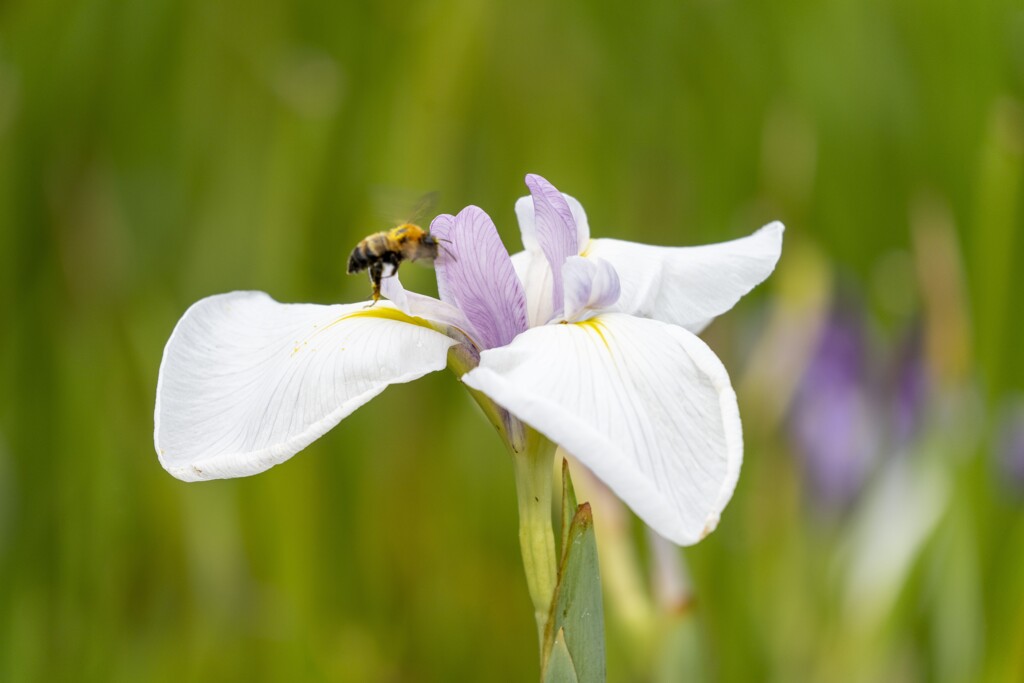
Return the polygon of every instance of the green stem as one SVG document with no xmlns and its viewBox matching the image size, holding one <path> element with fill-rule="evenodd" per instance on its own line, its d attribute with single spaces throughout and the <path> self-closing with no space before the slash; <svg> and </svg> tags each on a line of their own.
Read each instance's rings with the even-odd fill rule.
<svg viewBox="0 0 1024 683">
<path fill-rule="evenodd" d="M 520 520 L 520 543 L 528 589 L 534 606 L 540 649 L 543 657 L 545 630 L 557 581 L 557 558 L 552 522 L 552 495 L 553 461 L 557 445 L 513 417 L 484 394 L 470 389 L 470 394 L 479 405 L 510 451 L 514 467 Z M 465 342 L 452 348 L 448 358 L 449 368 L 459 377 L 477 365 L 477 356 Z"/>
<path fill-rule="evenodd" d="M 552 597 L 557 583 L 557 561 L 552 521 L 552 469 L 556 445 L 535 431 L 520 423 L 510 441 L 515 472 L 520 521 L 519 537 L 525 572 L 530 596 L 534 606 L 539 638 L 542 648 L 545 628 L 548 619 Z"/>
</svg>

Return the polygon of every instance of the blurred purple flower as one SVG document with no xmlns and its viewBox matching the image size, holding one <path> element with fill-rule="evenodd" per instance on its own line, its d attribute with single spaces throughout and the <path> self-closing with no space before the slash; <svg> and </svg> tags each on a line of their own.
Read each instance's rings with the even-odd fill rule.
<svg viewBox="0 0 1024 683">
<path fill-rule="evenodd" d="M 1000 477 L 1007 484 L 1018 489 L 1024 489 L 1024 400 L 1018 400 L 1015 404 L 1005 410 L 999 426 L 997 449 L 996 453 Z"/>
<path fill-rule="evenodd" d="M 843 505 L 850 502 L 861 489 L 874 457 L 879 440 L 878 422 L 873 414 L 866 381 L 866 344 L 863 318 L 859 313 L 846 309 L 834 311 L 824 325 L 818 346 L 809 364 L 793 405 L 791 425 L 797 448 L 803 460 L 811 489 L 822 502 Z"/>
<path fill-rule="evenodd" d="M 912 441 L 920 429 L 929 392 L 929 378 L 923 351 L 923 334 L 920 326 L 915 324 L 897 351 L 893 370 L 891 439 L 895 447 L 904 447 Z"/>
<path fill-rule="evenodd" d="M 919 324 L 913 324 L 888 353 L 874 353 L 868 342 L 867 312 L 855 296 L 847 295 L 835 303 L 820 332 L 817 346 L 802 378 L 792 408 L 790 425 L 797 450 L 802 457 L 811 489 L 822 502 L 845 505 L 857 495 L 882 452 L 902 452 L 919 436 L 929 402 L 931 388 L 930 373 L 924 353 L 923 330 Z"/>
</svg>

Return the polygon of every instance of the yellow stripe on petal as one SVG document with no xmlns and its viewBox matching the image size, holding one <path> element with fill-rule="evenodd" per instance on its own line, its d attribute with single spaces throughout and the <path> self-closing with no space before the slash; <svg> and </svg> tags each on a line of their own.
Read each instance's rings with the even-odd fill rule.
<svg viewBox="0 0 1024 683">
<path fill-rule="evenodd" d="M 336 321 L 332 325 L 343 320 L 355 318 L 377 318 L 402 322 L 430 329 L 436 330 L 436 326 L 430 322 L 422 318 L 411 316 L 396 308 L 382 306 L 369 308 L 363 310 L 354 312 L 341 317 Z"/>
<path fill-rule="evenodd" d="M 611 353 L 611 347 L 604 333 L 604 327 L 597 318 L 592 318 L 581 322 L 571 323 L 571 324 L 579 326 L 581 328 L 593 331 L 601 340 L 605 348 Z"/>
</svg>

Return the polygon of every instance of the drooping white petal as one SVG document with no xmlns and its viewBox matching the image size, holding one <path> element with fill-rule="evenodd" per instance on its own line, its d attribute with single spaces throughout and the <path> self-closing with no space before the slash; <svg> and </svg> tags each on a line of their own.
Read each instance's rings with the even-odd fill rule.
<svg viewBox="0 0 1024 683">
<path fill-rule="evenodd" d="M 680 325 L 697 333 L 714 318 L 732 308 L 738 300 L 766 278 L 774 269 L 780 255 L 784 228 L 780 222 L 773 222 L 747 237 L 722 243 L 693 247 L 661 247 L 605 238 L 591 240 L 583 255 L 603 258 L 612 263 L 620 279 L 621 295 L 614 310 Z"/>
<path fill-rule="evenodd" d="M 384 301 L 369 309 L 364 303 L 346 305 L 280 304 L 262 292 L 235 292 L 202 299 L 191 307 L 179 321 L 165 349 L 158 380 L 155 416 L 155 443 L 161 464 L 175 477 L 187 481 L 243 476 L 258 473 L 291 457 L 389 385 L 406 382 L 445 367 L 452 339 L 416 322 Z"/>
<path fill-rule="evenodd" d="M 594 472 L 649 525 L 666 538 L 683 545 L 695 543 L 713 530 L 736 485 L 742 458 L 742 433 L 735 395 L 722 363 L 701 340 L 681 327 L 611 312 L 577 323 L 536 327 L 518 336 L 509 346 L 483 352 L 479 366 L 462 377 L 465 383 L 483 393 L 564 448 Z"/>
<path fill-rule="evenodd" d="M 599 258 L 586 258 L 572 255 L 563 265 L 564 299 L 563 315 L 565 320 L 579 321 L 599 310 L 607 308 L 615 304 L 620 295 L 620 285 L 617 274 L 609 262 Z"/>
</svg>

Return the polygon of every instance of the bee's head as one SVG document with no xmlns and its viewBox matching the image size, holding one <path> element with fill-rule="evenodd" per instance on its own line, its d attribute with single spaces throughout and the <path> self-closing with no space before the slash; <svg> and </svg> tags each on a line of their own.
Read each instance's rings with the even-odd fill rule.
<svg viewBox="0 0 1024 683">
<path fill-rule="evenodd" d="M 453 261 L 457 260 L 451 250 L 444 245 L 452 243 L 448 240 L 444 239 L 440 239 L 428 234 L 423 240 L 425 244 L 428 244 L 435 254 L 435 259 L 439 249 L 442 251 Z"/>
<path fill-rule="evenodd" d="M 415 253 L 408 257 L 412 260 L 423 260 L 432 261 L 437 258 L 438 252 L 438 240 L 433 236 L 428 233 L 420 233 L 423 235 L 415 242 Z"/>
</svg>

